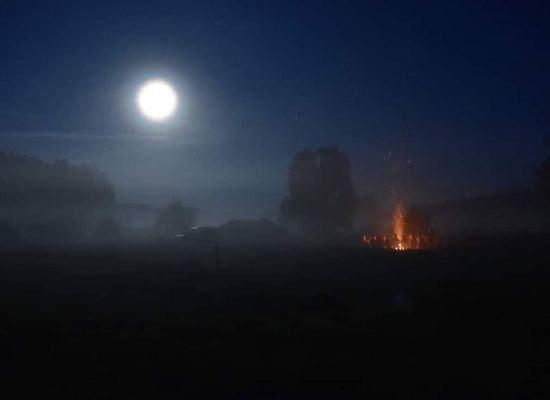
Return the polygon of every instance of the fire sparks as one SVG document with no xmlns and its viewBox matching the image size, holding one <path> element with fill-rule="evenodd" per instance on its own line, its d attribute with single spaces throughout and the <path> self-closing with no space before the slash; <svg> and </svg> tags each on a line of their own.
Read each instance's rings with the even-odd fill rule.
<svg viewBox="0 0 550 400">
<path fill-rule="evenodd" d="M 441 243 L 435 235 L 428 229 L 421 233 L 415 234 L 410 231 L 419 230 L 407 225 L 407 214 L 402 203 L 397 203 L 393 212 L 391 225 L 392 229 L 391 234 L 385 235 L 362 235 L 363 244 L 369 247 L 385 249 L 397 251 L 420 250 L 431 249 L 441 247 Z"/>
<path fill-rule="evenodd" d="M 404 237 L 405 233 L 405 214 L 402 203 L 397 203 L 396 207 L 393 214 L 393 231 L 396 241 L 394 248 L 396 250 L 404 250 L 408 248 L 405 245 Z"/>
</svg>

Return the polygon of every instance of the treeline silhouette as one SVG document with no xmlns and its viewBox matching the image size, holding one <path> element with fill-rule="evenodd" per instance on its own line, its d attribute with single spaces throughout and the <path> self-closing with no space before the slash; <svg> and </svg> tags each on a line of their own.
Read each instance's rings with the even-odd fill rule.
<svg viewBox="0 0 550 400">
<path fill-rule="evenodd" d="M 104 174 L 88 166 L 71 164 L 65 160 L 48 162 L 41 159 L 11 152 L 0 152 L 0 244 L 23 242 L 62 242 L 113 238 L 118 235 L 119 229 L 112 216 L 114 201 L 114 189 Z"/>
<path fill-rule="evenodd" d="M 0 207 L 60 207 L 69 206 L 102 207 L 111 206 L 114 201 L 114 191 L 112 186 L 105 175 L 88 166 L 82 165 L 71 165 L 65 160 L 49 162 L 34 157 L 13 153 L 0 152 Z"/>
</svg>

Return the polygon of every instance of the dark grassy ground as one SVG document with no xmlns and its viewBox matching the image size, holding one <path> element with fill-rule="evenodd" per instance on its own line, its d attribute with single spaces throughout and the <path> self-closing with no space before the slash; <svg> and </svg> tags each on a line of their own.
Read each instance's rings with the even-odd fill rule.
<svg viewBox="0 0 550 400">
<path fill-rule="evenodd" d="M 322 398 L 395 398 L 454 399 L 493 398 L 550 398 L 550 251 L 548 238 L 501 240 L 482 246 L 413 253 L 393 253 L 360 248 L 301 247 L 221 248 L 219 266 L 211 253 L 161 245 L 145 247 L 120 246 L 61 249 L 0 250 L 0 344 L 4 398 L 53 395 L 57 398 L 218 398 L 295 398 L 299 399 Z"/>
</svg>

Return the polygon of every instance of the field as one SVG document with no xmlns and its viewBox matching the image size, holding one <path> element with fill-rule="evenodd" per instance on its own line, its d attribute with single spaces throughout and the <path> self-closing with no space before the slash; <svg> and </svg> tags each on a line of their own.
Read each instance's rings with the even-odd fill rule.
<svg viewBox="0 0 550 400">
<path fill-rule="evenodd" d="M 34 396 L 74 399 L 129 398 L 317 399 L 322 398 L 422 398 L 426 399 L 543 398 L 550 395 L 550 258 L 548 237 L 493 241 L 487 244 L 425 252 L 391 252 L 355 247 L 222 247 L 217 260 L 212 249 L 190 249 L 167 244 L 103 246 L 39 249 L 5 249 L 0 251 L 0 332 L 3 399 Z"/>
</svg>

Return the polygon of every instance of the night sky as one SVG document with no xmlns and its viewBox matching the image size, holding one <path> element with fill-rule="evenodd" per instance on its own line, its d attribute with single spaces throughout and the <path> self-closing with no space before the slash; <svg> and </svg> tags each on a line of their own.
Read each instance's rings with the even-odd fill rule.
<svg viewBox="0 0 550 400">
<path fill-rule="evenodd" d="M 229 217 L 257 217 L 276 207 L 285 193 L 288 164 L 296 150 L 334 144 L 349 155 L 358 193 L 374 192 L 383 204 L 399 196 L 409 203 L 427 203 L 498 191 L 531 188 L 533 170 L 545 156 L 544 139 L 549 134 L 550 96 L 550 7 L 546 1 L 363 1 L 359 2 L 283 1 L 53 1 L 0 1 L 0 148 L 47 158 L 86 162 L 105 172 L 115 185 L 118 200 L 164 205 L 174 198 L 201 209 L 204 222 L 218 222 Z M 176 118 L 164 124 L 147 123 L 135 110 L 134 97 L 140 82 L 159 76 L 174 83 L 183 103 Z"/>
</svg>

